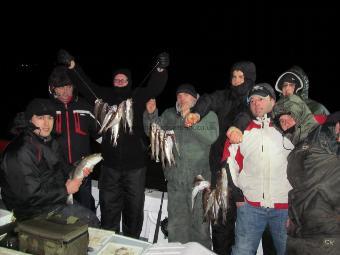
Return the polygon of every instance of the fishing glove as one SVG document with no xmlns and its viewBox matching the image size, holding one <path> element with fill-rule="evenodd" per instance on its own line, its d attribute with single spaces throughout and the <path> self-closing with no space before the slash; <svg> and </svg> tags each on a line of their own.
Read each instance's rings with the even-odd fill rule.
<svg viewBox="0 0 340 255">
<path fill-rule="evenodd" d="M 61 48 L 58 52 L 57 58 L 57 62 L 60 64 L 67 66 L 67 67 L 70 66 L 72 60 L 74 60 L 74 57 L 67 52 L 66 50 L 62 49 Z"/>
<path fill-rule="evenodd" d="M 169 56 L 170 55 L 166 52 L 162 52 L 162 53 L 158 55 L 158 60 L 159 62 L 158 67 L 163 68 L 163 69 L 169 66 L 170 61 Z"/>
</svg>

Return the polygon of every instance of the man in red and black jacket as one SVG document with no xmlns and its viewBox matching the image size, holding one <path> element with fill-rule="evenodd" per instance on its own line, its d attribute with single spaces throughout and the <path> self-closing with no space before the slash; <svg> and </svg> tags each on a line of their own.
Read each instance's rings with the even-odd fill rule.
<svg viewBox="0 0 340 255">
<path fill-rule="evenodd" d="M 53 70 L 49 78 L 49 92 L 56 109 L 56 116 L 54 128 L 55 133 L 58 135 L 58 140 L 63 149 L 65 158 L 69 164 L 73 164 L 80 160 L 81 158 L 90 154 L 91 150 L 90 141 L 91 143 L 91 137 L 95 139 L 99 137 L 96 131 L 96 121 L 92 112 L 92 107 L 83 98 L 79 98 L 67 73 L 67 68 L 64 66 L 56 66 Z M 95 211 L 95 206 L 94 199 L 91 193 L 91 178 L 90 176 L 84 180 L 82 185 L 74 197 L 80 204 L 94 211 Z"/>
</svg>

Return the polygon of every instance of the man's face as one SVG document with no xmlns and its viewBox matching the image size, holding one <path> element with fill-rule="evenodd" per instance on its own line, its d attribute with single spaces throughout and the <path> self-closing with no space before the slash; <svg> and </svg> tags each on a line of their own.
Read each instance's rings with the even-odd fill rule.
<svg viewBox="0 0 340 255">
<path fill-rule="evenodd" d="M 270 97 L 271 96 L 264 97 L 256 95 L 252 95 L 250 99 L 250 109 L 252 113 L 255 117 L 262 117 L 267 113 L 271 112 L 275 103 L 275 100 Z"/>
<path fill-rule="evenodd" d="M 118 74 L 114 77 L 113 81 L 113 85 L 116 87 L 124 87 L 128 85 L 128 77 L 126 75 L 122 74 Z"/>
<path fill-rule="evenodd" d="M 288 114 L 283 114 L 285 115 L 281 115 L 279 119 L 280 125 L 283 131 L 285 131 L 292 127 L 296 125 L 296 122 L 292 116 Z"/>
<path fill-rule="evenodd" d="M 284 82 L 282 88 L 282 94 L 285 96 L 290 96 L 294 94 L 295 89 L 295 85 L 294 83 Z"/>
<path fill-rule="evenodd" d="M 54 90 L 58 100 L 59 100 L 64 103 L 68 103 L 72 97 L 73 95 L 73 86 L 71 85 L 66 85 L 62 87 L 56 87 Z"/>
<path fill-rule="evenodd" d="M 242 71 L 238 70 L 234 70 L 232 74 L 232 77 L 231 82 L 232 86 L 238 86 L 244 83 L 244 73 Z"/>
<path fill-rule="evenodd" d="M 340 142 L 340 122 L 337 122 L 336 127 L 335 125 L 335 129 L 337 140 L 337 142 Z"/>
<path fill-rule="evenodd" d="M 181 92 L 177 94 L 177 102 L 178 102 L 181 109 L 186 109 L 190 108 L 194 105 L 196 98 L 194 97 L 190 94 Z"/>
<path fill-rule="evenodd" d="M 54 122 L 54 120 L 53 116 L 49 115 L 33 115 L 31 119 L 31 122 L 38 128 L 33 131 L 38 135 L 44 137 L 48 137 L 50 134 L 52 130 Z"/>
</svg>

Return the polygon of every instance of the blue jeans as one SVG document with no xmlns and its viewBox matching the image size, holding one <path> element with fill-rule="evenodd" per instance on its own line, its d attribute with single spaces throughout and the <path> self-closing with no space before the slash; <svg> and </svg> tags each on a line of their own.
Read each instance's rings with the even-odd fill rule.
<svg viewBox="0 0 340 255">
<path fill-rule="evenodd" d="M 277 255 L 285 255 L 287 237 L 286 226 L 286 222 L 288 218 L 288 210 L 284 209 L 275 209 L 271 208 L 255 207 L 246 203 L 237 209 L 237 215 L 235 237 L 235 244 L 232 249 L 232 255 L 255 255 L 264 230 L 268 223 L 273 240 Z"/>
</svg>

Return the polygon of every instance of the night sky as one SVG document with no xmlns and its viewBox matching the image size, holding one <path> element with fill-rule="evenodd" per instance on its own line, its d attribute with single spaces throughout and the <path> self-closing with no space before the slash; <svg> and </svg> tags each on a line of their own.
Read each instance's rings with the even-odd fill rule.
<svg viewBox="0 0 340 255">
<path fill-rule="evenodd" d="M 0 62 L 4 80 L 2 84 L 2 90 L 6 85 L 7 93 L 2 93 L 1 108 L 2 121 L 0 138 L 8 138 L 8 126 L 15 113 L 23 110 L 28 101 L 35 97 L 48 97 L 47 80 L 50 72 L 55 64 L 57 51 L 61 48 L 68 50 L 76 59 L 93 81 L 102 86 L 110 86 L 112 70 L 116 68 L 127 67 L 131 69 L 133 74 L 133 85 L 137 86 L 151 69 L 157 55 L 163 51 L 169 52 L 171 60 L 169 71 L 169 79 L 166 89 L 158 99 L 159 108 L 162 110 L 173 105 L 175 101 L 175 88 L 183 82 L 193 83 L 201 94 L 224 88 L 228 85 L 231 65 L 236 61 L 245 60 L 253 61 L 257 67 L 257 82 L 267 82 L 273 85 L 279 75 L 293 65 L 300 65 L 310 78 L 310 97 L 324 104 L 331 112 L 339 110 L 337 87 L 339 82 L 338 73 L 339 38 L 338 14 L 336 8 L 301 8 L 295 7 L 272 8 L 261 6 L 221 7 L 207 4 L 187 7 L 163 3 L 164 6 L 154 7 L 125 6 L 107 9 L 103 6 L 85 11 L 78 9 L 68 9 L 65 5 L 53 11 L 53 5 L 48 12 L 34 12 L 16 11 L 12 19 L 18 20 L 17 25 L 13 24 L 5 28 L 1 37 L 5 46 L 1 47 L 7 57 Z"/>
</svg>

